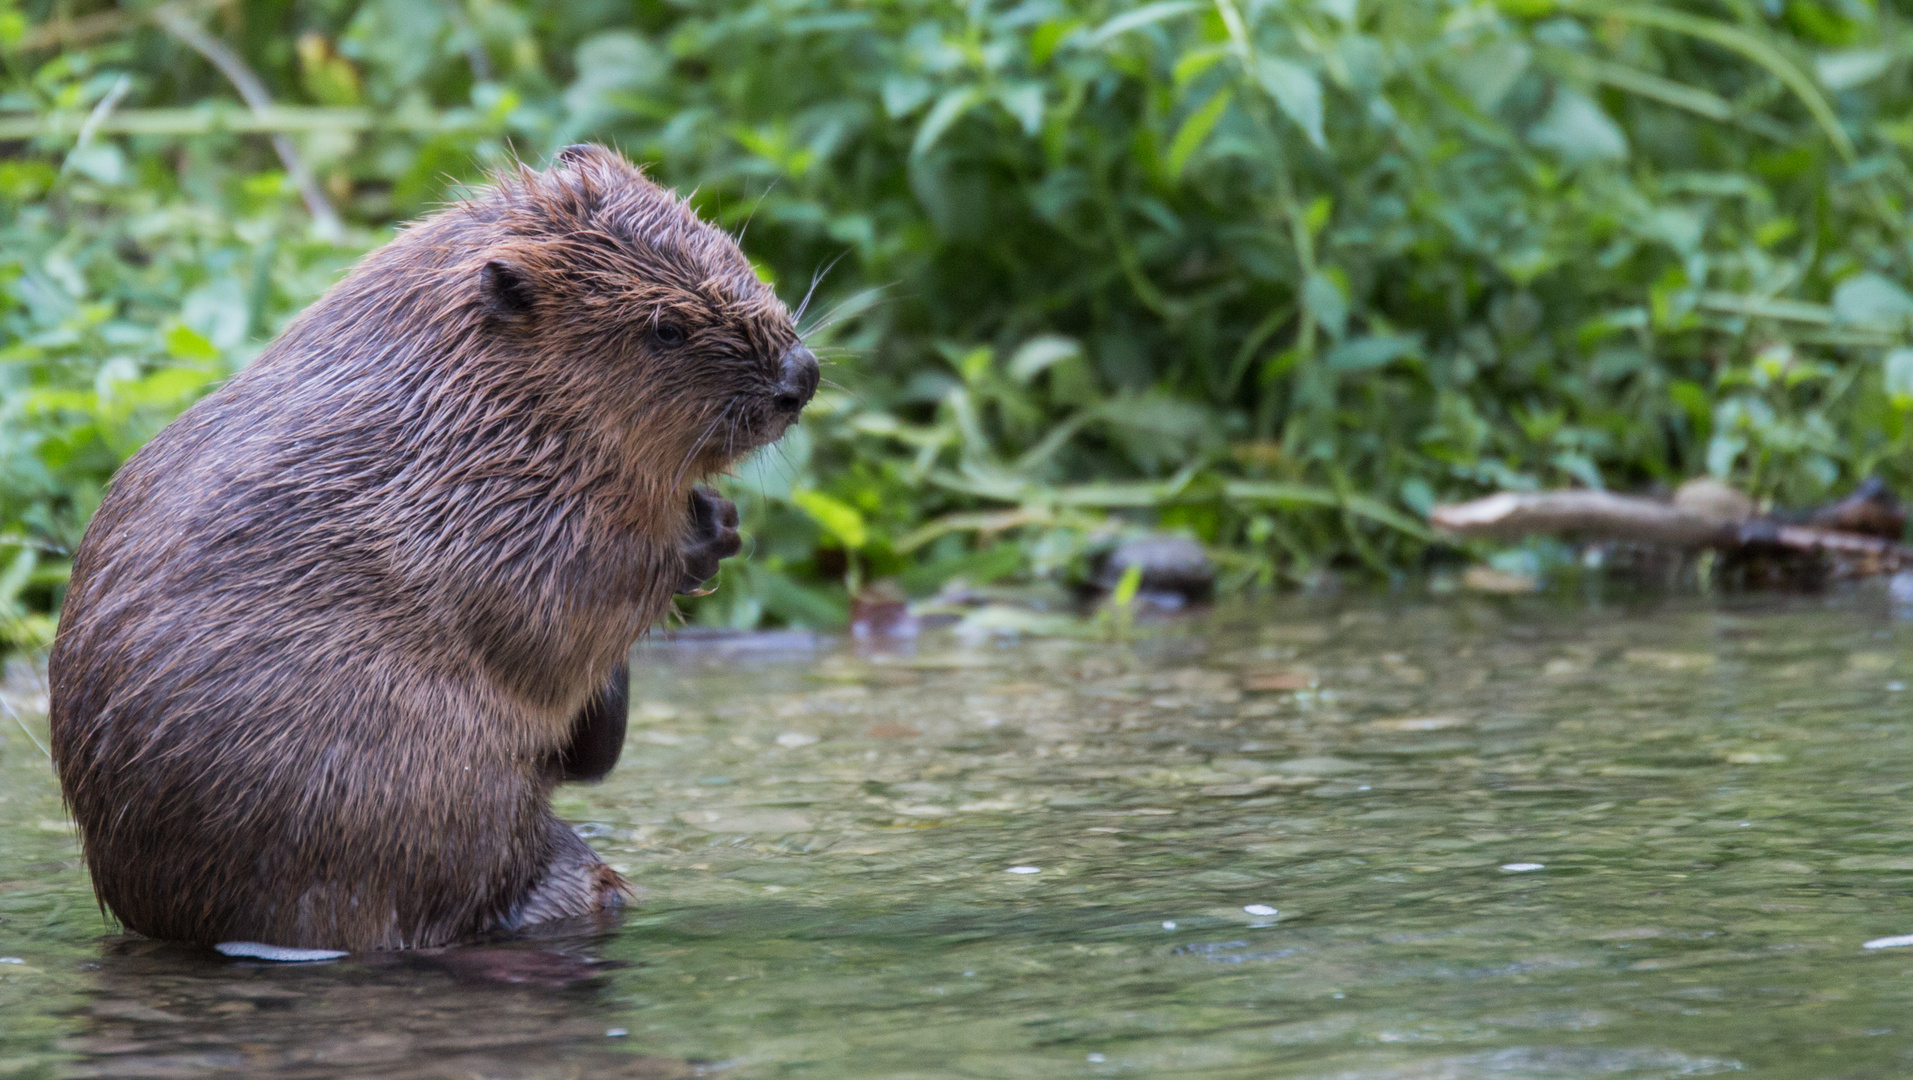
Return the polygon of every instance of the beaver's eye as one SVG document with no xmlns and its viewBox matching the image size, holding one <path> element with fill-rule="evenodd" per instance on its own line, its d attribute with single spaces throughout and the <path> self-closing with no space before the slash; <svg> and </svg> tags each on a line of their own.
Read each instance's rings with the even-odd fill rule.
<svg viewBox="0 0 1913 1080">
<path fill-rule="evenodd" d="M 668 347 L 674 347 L 682 344 L 686 339 L 686 335 L 683 329 L 677 324 L 665 322 L 656 325 L 653 332 L 654 336 L 659 343 Z"/>
</svg>

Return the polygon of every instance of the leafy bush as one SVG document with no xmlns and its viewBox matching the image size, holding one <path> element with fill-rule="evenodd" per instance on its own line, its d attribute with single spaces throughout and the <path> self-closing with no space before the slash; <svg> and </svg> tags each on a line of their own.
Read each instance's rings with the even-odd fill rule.
<svg viewBox="0 0 1913 1080">
<path fill-rule="evenodd" d="M 1243 580 L 1301 580 L 1334 565 L 1397 573 L 1429 550 L 1420 514 L 1436 501 L 1497 488 L 1654 485 L 1709 471 L 1779 503 L 1808 503 L 1872 473 L 1906 482 L 1913 367 L 1907 214 L 1913 73 L 1903 15 L 1856 0 L 1695 3 L 1167 0 L 1158 3 L 725 0 L 689 5 L 380 0 L 169 6 L 214 33 L 255 69 L 276 103 L 254 126 L 286 131 L 345 228 L 316 228 L 266 138 L 238 131 L 228 80 L 153 19 L 112 7 L 55 21 L 31 3 L 0 20 L 7 83 L 0 132 L 33 137 L 0 166 L 0 526 L 25 570 L 0 578 L 0 605 L 16 638 L 45 634 L 63 563 L 112 466 L 193 395 L 241 362 L 357 254 L 514 152 L 532 159 L 584 137 L 613 141 L 728 227 L 793 303 L 815 289 L 805 320 L 833 379 L 798 435 L 742 469 L 733 483 L 757 549 L 694 614 L 703 621 L 833 623 L 862 583 L 891 576 L 919 594 L 948 581 L 1071 575 L 1101 536 L 1139 525 L 1192 530 Z"/>
</svg>

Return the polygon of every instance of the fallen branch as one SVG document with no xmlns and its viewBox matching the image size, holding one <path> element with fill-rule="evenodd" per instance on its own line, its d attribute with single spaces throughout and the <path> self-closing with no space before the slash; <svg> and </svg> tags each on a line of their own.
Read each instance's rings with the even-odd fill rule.
<svg viewBox="0 0 1913 1080">
<path fill-rule="evenodd" d="M 1429 516 L 1436 527 L 1463 537 L 1510 538 L 1533 534 L 1577 534 L 1591 538 L 1630 541 L 1677 547 L 1707 547 L 1733 544 L 1739 523 L 1709 516 L 1666 503 L 1596 491 L 1565 491 L 1540 493 L 1502 493 L 1470 502 L 1436 507 Z"/>
<path fill-rule="evenodd" d="M 169 33 L 199 53 L 224 76 L 255 115 L 266 115 L 274 106 L 264 84 L 240 56 L 216 38 L 206 33 L 184 7 L 164 5 L 150 11 L 149 16 Z M 344 236 L 343 223 L 288 135 L 276 133 L 271 136 L 271 142 L 312 216 L 316 232 L 326 240 L 336 241 Z"/>
<path fill-rule="evenodd" d="M 327 131 L 350 132 L 385 130 L 427 134 L 471 128 L 482 124 L 484 119 L 468 111 L 380 113 L 357 107 L 276 106 L 258 111 L 234 107 L 228 103 L 210 102 L 189 107 L 114 109 L 94 126 L 95 134 L 165 137 L 188 137 L 220 132 L 240 134 Z M 91 113 L 58 112 L 13 114 L 0 109 L 0 142 L 47 137 L 70 137 L 88 123 Z"/>
<path fill-rule="evenodd" d="M 65 18 L 57 10 L 65 5 L 56 5 L 56 12 L 44 22 L 28 28 L 14 45 L 19 51 L 33 51 L 58 48 L 70 48 L 125 31 L 139 19 L 139 13 L 110 9 L 77 18 Z M 174 7 L 195 14 L 211 9 L 223 7 L 231 0 L 175 0 Z"/>
<path fill-rule="evenodd" d="M 1675 504 L 1597 491 L 1565 491 L 1540 493 L 1503 493 L 1466 503 L 1437 506 L 1430 514 L 1431 523 L 1445 532 L 1461 538 L 1506 539 L 1538 533 L 1690 549 L 1707 549 L 1756 555 L 1826 555 L 1841 560 L 1847 573 L 1892 572 L 1913 566 L 1913 547 L 1880 537 L 1783 522 L 1763 517 L 1724 518 Z"/>
</svg>

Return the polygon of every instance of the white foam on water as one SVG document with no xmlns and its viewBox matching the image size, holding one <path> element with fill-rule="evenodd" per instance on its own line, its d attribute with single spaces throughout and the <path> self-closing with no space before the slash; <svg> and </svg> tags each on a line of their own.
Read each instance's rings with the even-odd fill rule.
<svg viewBox="0 0 1913 1080">
<path fill-rule="evenodd" d="M 1244 911 L 1251 915 L 1264 917 L 1277 915 L 1279 910 L 1274 907 L 1261 904 L 1251 904 L 1243 907 Z"/>
<path fill-rule="evenodd" d="M 1544 869 L 1546 865 L 1538 863 L 1519 862 L 1500 865 L 1500 869 L 1507 872 L 1518 873 L 1535 871 Z"/>
<path fill-rule="evenodd" d="M 1913 946 L 1913 934 L 1872 939 L 1862 944 L 1863 949 L 1880 949 Z"/>
<path fill-rule="evenodd" d="M 337 959 L 348 955 L 347 951 L 291 948 L 255 942 L 224 942 L 214 945 L 215 950 L 226 956 L 249 958 L 282 962 L 306 962 Z"/>
<path fill-rule="evenodd" d="M 1013 874 L 1024 875 L 1036 874 L 1041 872 L 1041 868 L 1033 866 L 1023 865 L 1008 867 L 1005 872 Z"/>
</svg>

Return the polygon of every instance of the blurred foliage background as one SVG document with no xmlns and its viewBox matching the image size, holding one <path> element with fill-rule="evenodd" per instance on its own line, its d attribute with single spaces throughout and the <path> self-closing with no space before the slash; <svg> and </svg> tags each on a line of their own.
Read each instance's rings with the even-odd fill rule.
<svg viewBox="0 0 1913 1080">
<path fill-rule="evenodd" d="M 1432 551 L 1422 514 L 1436 501 L 1489 491 L 1575 485 L 1638 489 L 1710 472 L 1780 506 L 1816 502 L 1872 474 L 1903 488 L 1909 477 L 1913 22 L 1873 0 L 1166 0 L 184 0 L 158 7 L 77 0 L 0 1 L 0 637 L 27 646 L 48 639 L 71 552 L 115 465 L 197 396 L 241 365 L 360 255 L 501 164 L 587 138 L 612 142 L 729 229 L 793 305 L 816 283 L 805 324 L 832 380 L 797 432 L 730 480 L 755 545 L 690 617 L 724 625 L 841 623 L 855 591 L 886 578 L 916 597 L 947 585 L 1080 579 L 1089 553 L 1126 529 L 1182 529 L 1208 545 L 1233 584 L 1303 582 L 1348 569 L 1384 577 L 1414 570 Z"/>
</svg>

